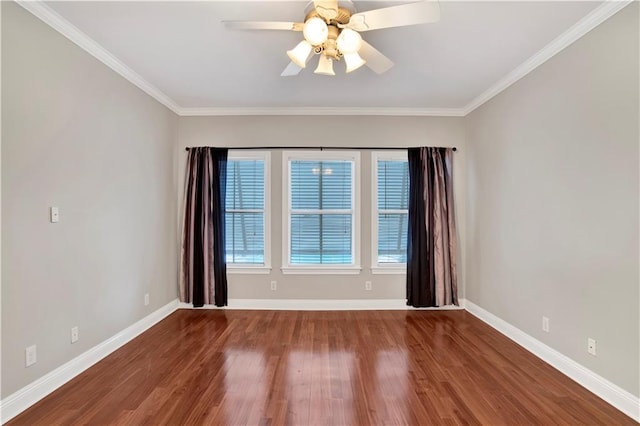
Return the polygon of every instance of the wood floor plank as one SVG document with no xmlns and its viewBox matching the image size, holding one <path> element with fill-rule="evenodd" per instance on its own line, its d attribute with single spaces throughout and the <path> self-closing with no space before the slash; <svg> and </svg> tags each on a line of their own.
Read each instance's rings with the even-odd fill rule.
<svg viewBox="0 0 640 426">
<path fill-rule="evenodd" d="M 354 311 L 338 312 L 195 310 L 179 310 L 12 420 L 9 425 L 99 424 L 136 425 L 421 425 L 425 424 L 464 425 L 562 424 L 609 425 L 637 424 L 629 418 L 473 316 L 463 311 Z"/>
</svg>

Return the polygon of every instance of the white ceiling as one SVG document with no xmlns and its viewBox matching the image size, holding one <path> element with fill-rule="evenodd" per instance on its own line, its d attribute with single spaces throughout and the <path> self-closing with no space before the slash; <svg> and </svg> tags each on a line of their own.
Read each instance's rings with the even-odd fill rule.
<svg viewBox="0 0 640 426">
<path fill-rule="evenodd" d="M 296 77 L 279 77 L 289 60 L 285 52 L 301 41 L 301 33 L 285 31 L 232 31 L 224 28 L 221 20 L 267 20 L 302 21 L 306 2 L 294 1 L 274 2 L 264 1 L 180 1 L 108 2 L 78 1 L 46 2 L 47 6 L 59 15 L 58 21 L 71 23 L 128 68 L 138 74 L 142 84 L 165 97 L 179 109 L 206 108 L 294 108 L 298 107 L 341 108 L 402 108 L 430 110 L 461 110 L 599 6 L 602 2 L 572 1 L 529 2 L 519 1 L 445 1 L 441 2 L 441 19 L 438 23 L 373 31 L 362 34 L 364 38 L 393 61 L 396 65 L 384 75 L 378 75 L 364 67 L 350 74 L 344 74 L 343 63 L 336 63 L 336 77 L 314 75 L 315 61 Z M 404 3 L 357 1 L 353 3 L 359 12 Z"/>
</svg>

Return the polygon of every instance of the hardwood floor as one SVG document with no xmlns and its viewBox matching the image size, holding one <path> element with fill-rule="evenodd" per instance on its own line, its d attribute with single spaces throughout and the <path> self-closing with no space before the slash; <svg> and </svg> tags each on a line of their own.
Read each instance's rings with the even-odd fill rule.
<svg viewBox="0 0 640 426">
<path fill-rule="evenodd" d="M 243 425 L 462 424 L 510 425 L 517 424 L 636 424 L 632 420 L 465 311 L 364 311 L 334 312 L 180 310 L 85 372 L 11 421 L 10 425 L 59 424 L 180 424 Z"/>
</svg>

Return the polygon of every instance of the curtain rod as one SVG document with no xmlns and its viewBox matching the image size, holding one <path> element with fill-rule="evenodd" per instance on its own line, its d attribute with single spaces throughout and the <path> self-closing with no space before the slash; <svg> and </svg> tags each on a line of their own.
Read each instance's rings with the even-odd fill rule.
<svg viewBox="0 0 640 426">
<path fill-rule="evenodd" d="M 226 147 L 230 150 L 267 150 L 271 149 L 278 150 L 303 150 L 307 149 L 324 151 L 322 150 L 399 150 L 413 148 L 415 147 L 333 147 L 311 146 L 277 146 L 259 147 Z M 457 151 L 457 147 L 452 147 L 452 151 Z M 191 149 L 187 146 L 184 150 L 188 151 Z"/>
</svg>

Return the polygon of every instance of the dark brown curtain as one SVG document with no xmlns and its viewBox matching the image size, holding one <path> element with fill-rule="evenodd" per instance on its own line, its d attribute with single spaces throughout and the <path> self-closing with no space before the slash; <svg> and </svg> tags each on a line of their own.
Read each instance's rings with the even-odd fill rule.
<svg viewBox="0 0 640 426">
<path fill-rule="evenodd" d="M 407 304 L 416 307 L 434 307 L 454 304 L 458 306 L 456 260 L 457 244 L 454 211 L 452 172 L 452 148 L 421 147 L 408 149 L 409 173 L 410 177 L 409 198 L 407 256 Z"/>
<path fill-rule="evenodd" d="M 227 305 L 227 286 L 225 256 L 225 206 L 227 149 L 221 148 L 199 147 L 190 149 L 188 153 L 184 200 L 184 215 L 182 237 L 180 286 L 180 298 L 182 302 L 192 303 L 194 307 L 201 307 L 205 304 Z"/>
</svg>

